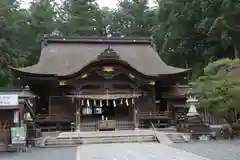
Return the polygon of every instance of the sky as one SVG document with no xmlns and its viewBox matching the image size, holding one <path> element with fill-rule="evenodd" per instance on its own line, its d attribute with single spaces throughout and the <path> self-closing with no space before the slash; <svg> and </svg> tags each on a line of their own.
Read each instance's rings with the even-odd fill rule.
<svg viewBox="0 0 240 160">
<path fill-rule="evenodd" d="M 103 7 L 116 8 L 118 1 L 119 0 L 97 0 L 98 3 L 100 7 Z M 28 7 L 30 2 L 34 0 L 21 0 L 22 2 L 22 6 L 23 8 L 27 8 Z M 154 0 L 150 0 L 152 3 L 150 3 L 151 5 L 154 3 L 152 1 Z M 61 0 L 57 0 L 55 1 L 59 1 Z"/>
</svg>

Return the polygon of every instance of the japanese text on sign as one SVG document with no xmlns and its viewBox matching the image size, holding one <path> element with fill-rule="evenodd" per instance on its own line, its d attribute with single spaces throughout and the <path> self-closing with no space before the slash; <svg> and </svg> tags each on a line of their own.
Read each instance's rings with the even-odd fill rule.
<svg viewBox="0 0 240 160">
<path fill-rule="evenodd" d="M 13 106 L 14 105 L 18 105 L 18 95 L 0 95 L 0 106 L 6 106 L 10 105 Z"/>
</svg>

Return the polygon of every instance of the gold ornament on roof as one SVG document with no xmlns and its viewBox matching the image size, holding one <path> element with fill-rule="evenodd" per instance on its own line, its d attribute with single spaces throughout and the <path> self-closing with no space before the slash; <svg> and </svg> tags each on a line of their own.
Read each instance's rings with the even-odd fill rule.
<svg viewBox="0 0 240 160">
<path fill-rule="evenodd" d="M 104 72 L 113 72 L 114 70 L 112 66 L 104 66 L 103 69 Z"/>
<path fill-rule="evenodd" d="M 130 73 L 129 72 L 129 77 L 133 79 L 134 78 L 136 77 L 132 74 Z"/>
<path fill-rule="evenodd" d="M 88 76 L 88 74 L 82 74 L 81 77 L 83 79 L 87 78 Z"/>
<path fill-rule="evenodd" d="M 59 81 L 59 85 L 61 86 L 65 86 L 66 85 L 66 81 Z"/>
<path fill-rule="evenodd" d="M 149 82 L 149 85 L 155 86 L 155 80 L 154 82 L 153 80 Z"/>
</svg>

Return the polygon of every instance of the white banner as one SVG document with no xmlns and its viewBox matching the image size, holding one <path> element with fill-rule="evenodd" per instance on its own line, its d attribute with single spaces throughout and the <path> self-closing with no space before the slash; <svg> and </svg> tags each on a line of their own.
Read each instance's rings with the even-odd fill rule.
<svg viewBox="0 0 240 160">
<path fill-rule="evenodd" d="M 14 106 L 18 105 L 18 95 L 17 94 L 13 94 L 11 95 L 0 95 L 0 106 Z"/>
</svg>

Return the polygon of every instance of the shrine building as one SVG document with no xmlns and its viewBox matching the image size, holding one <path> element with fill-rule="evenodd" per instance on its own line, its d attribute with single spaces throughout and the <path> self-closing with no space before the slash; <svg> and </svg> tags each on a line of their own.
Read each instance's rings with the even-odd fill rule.
<svg viewBox="0 0 240 160">
<path fill-rule="evenodd" d="M 38 63 L 31 66 L 20 68 L 12 68 L 17 76 L 20 80 L 22 86 L 28 86 L 35 98 L 31 101 L 32 107 L 32 117 L 34 124 L 44 131 L 60 130 L 65 131 L 76 130 L 85 131 L 108 130 L 129 130 L 137 128 L 148 128 L 153 125 L 156 127 L 166 127 L 176 125 L 177 118 L 185 112 L 186 93 L 188 89 L 187 82 L 188 69 L 177 68 L 168 65 L 163 62 L 155 49 L 151 47 L 151 40 L 147 38 L 116 38 L 112 37 L 108 38 L 86 37 L 74 38 L 52 37 L 46 37 L 42 43 L 42 47 L 40 59 Z"/>
</svg>

